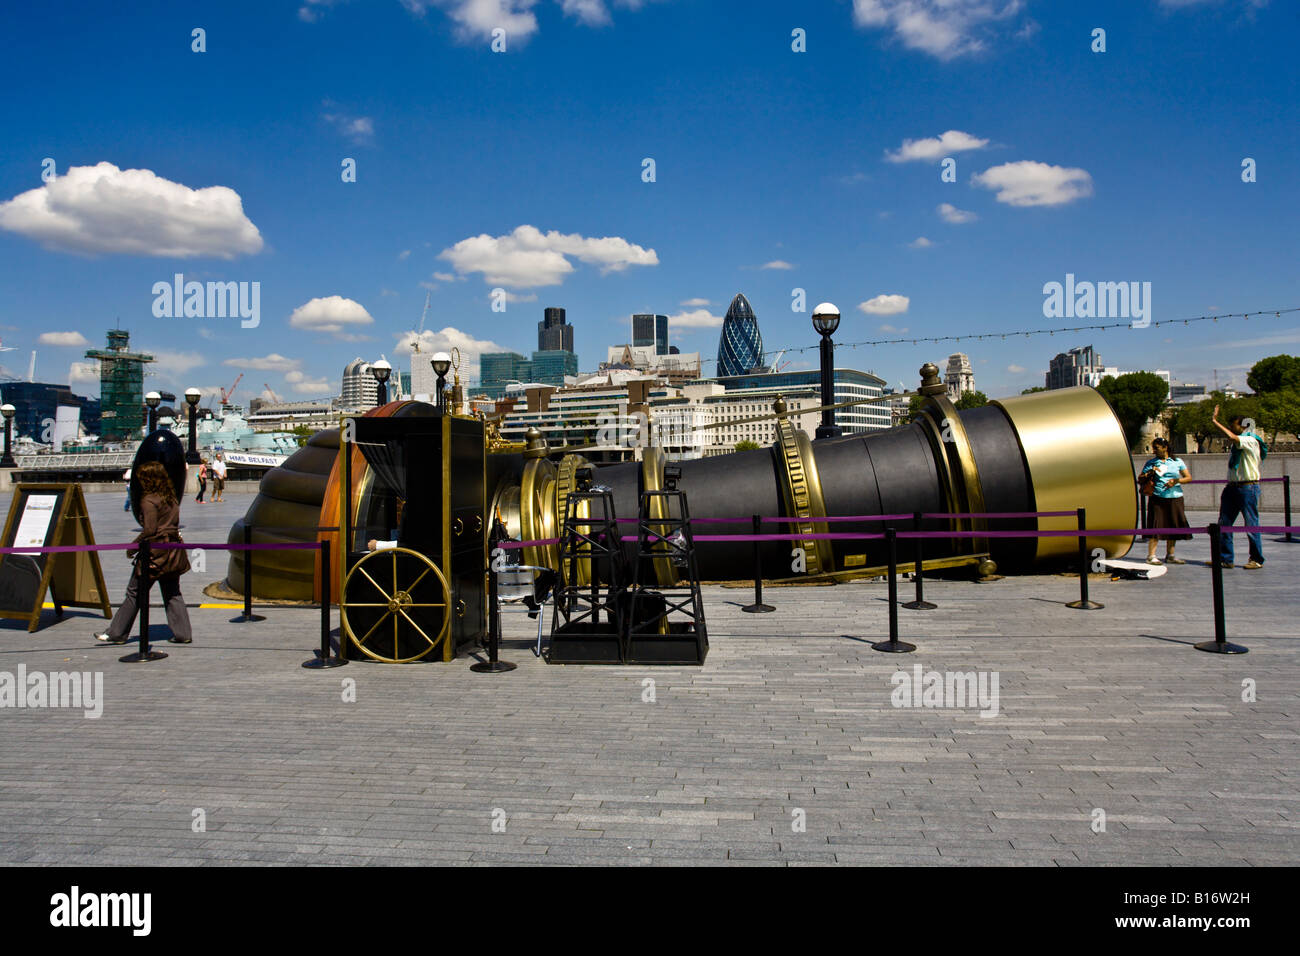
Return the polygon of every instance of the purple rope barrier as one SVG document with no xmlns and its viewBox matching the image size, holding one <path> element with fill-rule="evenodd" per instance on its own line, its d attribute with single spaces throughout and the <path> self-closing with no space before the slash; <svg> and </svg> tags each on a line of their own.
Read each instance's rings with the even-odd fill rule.
<svg viewBox="0 0 1300 956">
<path fill-rule="evenodd" d="M 242 544 L 175 542 L 150 542 L 150 549 L 172 549 L 177 548 L 211 550 L 262 550 L 317 549 L 321 546 L 315 542 L 272 544 Z M 115 544 L 80 545 L 72 546 L 54 546 L 35 548 L 25 548 L 9 547 L 0 548 L 0 555 L 11 554 L 23 554 L 30 555 L 46 553 L 56 553 L 125 550 L 138 549 L 139 543 L 120 543 Z"/>
<path fill-rule="evenodd" d="M 1229 479 L 1194 479 L 1184 483 L 1187 484 L 1225 484 L 1230 483 Z M 1258 479 L 1258 483 L 1262 483 L 1285 482 L 1285 477 L 1277 478 L 1264 478 Z"/>
</svg>

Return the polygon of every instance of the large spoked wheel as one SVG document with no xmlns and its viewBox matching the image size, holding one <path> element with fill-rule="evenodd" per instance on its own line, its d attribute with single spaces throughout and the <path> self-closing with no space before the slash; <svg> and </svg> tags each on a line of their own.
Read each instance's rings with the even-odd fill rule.
<svg viewBox="0 0 1300 956">
<path fill-rule="evenodd" d="M 350 570 L 344 580 L 340 612 L 342 629 L 354 646 L 370 658 L 381 662 L 402 663 L 424 658 L 447 639 L 450 627 L 450 593 L 446 578 L 435 564 L 422 554 L 407 548 L 397 548 L 367 553 Z"/>
</svg>

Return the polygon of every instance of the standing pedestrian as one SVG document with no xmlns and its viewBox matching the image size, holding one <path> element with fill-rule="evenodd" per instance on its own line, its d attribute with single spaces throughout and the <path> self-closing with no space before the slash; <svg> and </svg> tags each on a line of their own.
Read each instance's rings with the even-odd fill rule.
<svg viewBox="0 0 1300 956">
<path fill-rule="evenodd" d="M 1166 562 L 1170 564 L 1185 564 L 1184 559 L 1175 557 L 1175 541 L 1189 539 L 1192 535 L 1173 531 L 1190 527 L 1185 515 L 1184 494 L 1180 485 L 1192 480 L 1183 459 L 1170 456 L 1168 439 L 1157 438 L 1152 441 L 1153 457 L 1145 463 L 1139 475 L 1139 481 L 1145 478 L 1153 483 L 1148 503 L 1148 528 L 1158 533 L 1146 535 L 1148 543 L 1147 564 L 1159 565 L 1163 562 L 1155 556 L 1159 540 L 1166 541 Z"/>
<path fill-rule="evenodd" d="M 214 479 L 214 502 L 223 502 L 227 471 L 227 467 L 222 452 L 216 452 L 212 466 L 212 471 Z"/>
<path fill-rule="evenodd" d="M 207 458 L 202 456 L 197 476 L 198 484 L 198 493 L 195 500 L 198 504 L 203 504 L 210 471 Z"/>
<path fill-rule="evenodd" d="M 1228 482 L 1222 493 L 1218 523 L 1224 532 L 1221 536 L 1221 554 L 1217 557 L 1224 569 L 1234 568 L 1234 547 L 1232 532 L 1225 530 L 1231 527 L 1240 513 L 1246 527 L 1259 527 L 1260 467 L 1265 447 L 1259 437 L 1246 430 L 1244 416 L 1231 415 L 1227 427 L 1218 420 L 1219 406 L 1215 405 L 1212 422 L 1233 446 L 1228 463 Z M 1247 569 L 1261 569 L 1264 563 L 1261 534 L 1251 531 L 1248 535 L 1249 561 L 1243 566 Z"/>
<path fill-rule="evenodd" d="M 167 623 L 172 631 L 171 643 L 192 643 L 190 623 L 185 603 L 180 591 L 179 577 L 191 568 L 185 548 L 151 548 L 149 566 L 146 570 L 140 566 L 135 550 L 126 555 L 136 563 L 125 596 L 106 632 L 94 635 L 98 641 L 113 644 L 124 644 L 133 625 L 145 588 L 144 574 L 148 574 L 148 582 L 157 581 L 165 603 Z M 181 542 L 179 531 L 180 508 L 170 479 L 164 467 L 158 462 L 149 462 L 141 466 L 138 476 L 142 497 L 141 505 L 142 529 L 134 542 L 141 543 Z"/>
</svg>

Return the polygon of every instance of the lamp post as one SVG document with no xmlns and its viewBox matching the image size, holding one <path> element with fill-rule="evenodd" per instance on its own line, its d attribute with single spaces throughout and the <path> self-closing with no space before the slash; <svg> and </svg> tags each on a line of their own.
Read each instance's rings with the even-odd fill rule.
<svg viewBox="0 0 1300 956">
<path fill-rule="evenodd" d="M 445 391 L 446 387 L 445 378 L 451 366 L 451 356 L 445 352 L 437 352 L 430 360 L 437 379 L 437 396 L 436 407 L 445 413 L 446 401 Z"/>
<path fill-rule="evenodd" d="M 387 384 L 392 371 L 392 365 L 382 357 L 379 361 L 372 364 L 370 370 L 378 384 L 378 404 L 382 406 L 388 403 Z"/>
<path fill-rule="evenodd" d="M 831 337 L 838 327 L 840 320 L 839 309 L 832 303 L 824 302 L 816 306 L 811 317 L 814 327 L 821 337 L 820 352 L 821 402 L 823 406 L 834 405 L 833 369 L 834 365 L 834 345 Z M 815 439 L 836 438 L 841 437 L 842 431 L 834 422 L 834 410 L 823 407 L 822 420 L 815 432 Z"/>
<path fill-rule="evenodd" d="M 201 391 L 196 388 L 187 388 L 184 394 L 185 400 L 189 407 L 189 419 L 188 450 L 186 456 L 186 463 L 192 465 L 201 463 L 196 444 L 197 438 L 196 434 L 197 406 L 201 396 Z"/>
<path fill-rule="evenodd" d="M 161 402 L 161 395 L 156 391 L 151 391 L 145 395 L 145 403 L 148 407 L 148 427 L 147 432 L 151 434 L 157 427 L 157 410 Z"/>
<path fill-rule="evenodd" d="M 0 407 L 0 414 L 4 414 L 5 430 L 3 455 L 0 459 L 0 468 L 16 468 L 16 462 L 12 455 L 12 424 L 16 409 L 12 404 L 7 403 Z"/>
</svg>

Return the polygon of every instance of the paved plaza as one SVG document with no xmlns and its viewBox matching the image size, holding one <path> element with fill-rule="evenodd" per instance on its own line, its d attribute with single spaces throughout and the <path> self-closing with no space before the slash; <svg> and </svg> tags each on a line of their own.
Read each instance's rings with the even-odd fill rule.
<svg viewBox="0 0 1300 956">
<path fill-rule="evenodd" d="M 118 663 L 126 648 L 97 646 L 89 638 L 104 620 L 77 610 L 29 635 L 17 620 L 0 625 L 0 671 L 97 671 L 103 674 L 103 716 L 72 709 L 0 709 L 0 864 L 566 864 L 1275 865 L 1300 863 L 1300 546 L 1265 537 L 1265 569 L 1226 571 L 1228 637 L 1251 648 L 1247 656 L 1206 655 L 1190 645 L 1214 636 L 1206 538 L 1179 546 L 1188 562 L 1156 581 L 1091 581 L 1098 611 L 1070 610 L 1078 579 L 1044 574 L 989 583 L 926 579 L 933 611 L 900 610 L 901 635 L 919 646 L 913 655 L 886 655 L 869 648 L 888 628 L 885 582 L 769 589 L 770 615 L 742 614 L 751 592 L 714 585 L 704 589 L 711 650 L 704 668 L 549 666 L 534 657 L 528 617 L 506 614 L 504 656 L 520 667 L 502 676 L 471 673 L 466 656 L 450 664 L 386 665 L 359 663 L 323 672 L 300 668 L 319 641 L 319 610 L 263 607 L 264 622 L 236 625 L 231 609 L 191 607 L 195 644 L 170 646 L 160 606 L 153 611 L 153 635 L 170 657 L 147 666 Z M 892 675 L 975 671 L 997 685 L 997 707 L 900 707 Z M 187 541 L 220 541 L 251 499 L 233 494 L 225 505 L 184 506 Z M 128 541 L 134 531 L 119 494 L 88 496 L 98 541 Z M 183 584 L 189 603 L 203 602 L 202 586 L 224 576 L 225 555 L 214 552 Z M 128 564 L 120 551 L 103 557 L 113 600 L 120 601 Z"/>
</svg>

